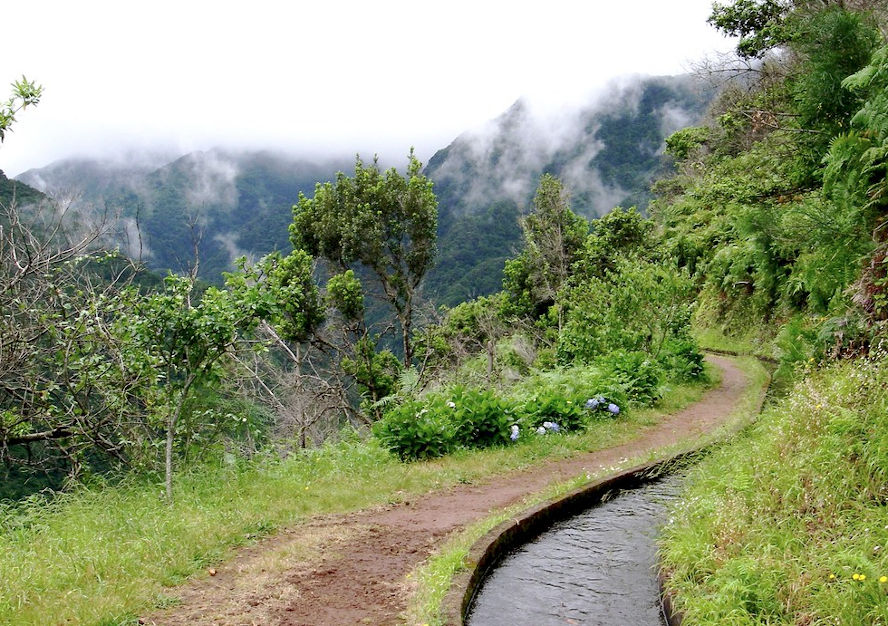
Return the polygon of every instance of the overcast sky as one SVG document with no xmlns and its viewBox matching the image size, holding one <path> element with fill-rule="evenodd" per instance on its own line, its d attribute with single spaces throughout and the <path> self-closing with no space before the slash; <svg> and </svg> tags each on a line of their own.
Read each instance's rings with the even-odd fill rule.
<svg viewBox="0 0 888 626">
<path fill-rule="evenodd" d="M 445 2 L 249 0 L 210 2 L 127 2 L 16 0 L 3 6 L 0 40 L 0 100 L 8 97 L 8 83 L 23 74 L 46 87 L 40 106 L 23 112 L 0 150 L 0 169 L 11 175 L 72 155 L 108 156 L 131 150 L 151 149 L 183 152 L 214 147 L 274 148 L 302 154 L 380 153 L 385 160 L 400 160 L 414 144 L 422 161 L 462 132 L 495 117 L 523 95 L 542 111 L 552 112 L 587 98 L 616 76 L 628 74 L 674 74 L 689 70 L 693 62 L 732 45 L 706 24 L 712 0 L 555 0 L 527 2 L 474 0 Z"/>
</svg>

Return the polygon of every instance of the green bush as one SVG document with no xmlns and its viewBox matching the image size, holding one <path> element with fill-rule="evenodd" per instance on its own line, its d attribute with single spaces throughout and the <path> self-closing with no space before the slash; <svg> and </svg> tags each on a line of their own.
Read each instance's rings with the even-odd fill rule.
<svg viewBox="0 0 888 626">
<path fill-rule="evenodd" d="M 644 352 L 636 351 L 629 352 L 620 350 L 612 352 L 597 361 L 603 371 L 607 380 L 612 381 L 621 386 L 627 400 L 636 404 L 651 405 L 661 397 L 661 384 L 664 378 L 664 373 L 660 364 Z M 609 394 L 603 394 L 613 401 L 614 391 Z"/>
<path fill-rule="evenodd" d="M 412 400 L 386 412 L 383 418 L 373 426 L 373 432 L 383 445 L 404 460 L 414 460 L 440 457 L 453 451 L 456 447 L 456 433 L 455 425 L 451 418 L 452 411 L 440 397 L 433 397 L 423 400 Z"/>
<path fill-rule="evenodd" d="M 589 415 L 583 408 L 584 399 L 571 399 L 557 391 L 545 390 L 533 398 L 527 401 L 519 408 L 521 425 L 530 428 L 538 428 L 545 422 L 554 422 L 562 429 L 568 431 L 582 430 L 586 425 Z"/>
<path fill-rule="evenodd" d="M 701 381 L 704 375 L 704 355 L 694 340 L 683 338 L 670 338 L 665 341 L 657 358 L 658 362 L 665 372 L 669 379 L 678 382 Z"/>
<path fill-rule="evenodd" d="M 504 396 L 491 390 L 459 386 L 429 394 L 388 409 L 382 419 L 374 425 L 373 433 L 381 443 L 404 461 L 439 457 L 459 449 L 475 449 L 510 444 L 511 426 L 518 425 L 522 434 L 534 431 L 547 422 L 556 423 L 562 432 L 582 431 L 594 419 L 615 417 L 606 407 L 612 402 L 622 410 L 631 402 L 650 405 L 658 396 L 663 374 L 660 365 L 642 353 L 616 352 L 592 365 L 540 372 L 527 378 Z M 607 398 L 599 411 L 591 411 L 585 407 L 587 399 L 597 396 Z"/>
<path fill-rule="evenodd" d="M 515 422 L 514 411 L 507 401 L 497 396 L 493 391 L 485 390 L 456 388 L 452 394 L 453 407 L 447 405 L 452 413 L 451 421 L 455 424 L 455 440 L 458 445 L 467 448 L 482 448 L 509 443 L 510 426 Z"/>
</svg>

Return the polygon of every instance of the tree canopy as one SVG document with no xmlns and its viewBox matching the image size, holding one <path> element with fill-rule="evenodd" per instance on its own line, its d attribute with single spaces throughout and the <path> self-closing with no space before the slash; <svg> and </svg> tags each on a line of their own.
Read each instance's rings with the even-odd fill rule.
<svg viewBox="0 0 888 626">
<path fill-rule="evenodd" d="M 299 202 L 293 208 L 293 222 L 290 227 L 291 241 L 295 247 L 325 259 L 342 270 L 360 267 L 370 271 L 377 281 L 383 297 L 392 307 L 400 323 L 405 364 L 409 364 L 413 355 L 411 336 L 416 300 L 421 282 L 432 265 L 436 254 L 437 224 L 437 204 L 430 180 L 421 174 L 422 165 L 411 151 L 405 176 L 393 168 L 381 172 L 376 160 L 368 167 L 357 157 L 353 178 L 340 172 L 335 181 L 317 185 L 313 199 L 300 194 Z"/>
</svg>

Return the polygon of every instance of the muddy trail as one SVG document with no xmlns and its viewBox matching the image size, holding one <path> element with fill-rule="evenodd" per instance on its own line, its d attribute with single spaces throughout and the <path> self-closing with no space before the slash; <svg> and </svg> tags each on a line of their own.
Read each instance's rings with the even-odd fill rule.
<svg viewBox="0 0 888 626">
<path fill-rule="evenodd" d="M 492 511 L 518 503 L 526 496 L 584 473 L 594 473 L 650 451 L 696 437 L 719 426 L 731 415 L 749 381 L 727 357 L 711 356 L 707 359 L 722 370 L 722 383 L 696 403 L 643 430 L 637 438 L 625 444 L 556 461 L 544 462 L 523 470 L 497 476 L 486 481 L 423 494 L 400 504 L 342 515 L 317 517 L 238 552 L 236 557 L 217 568 L 217 574 L 170 591 L 181 599 L 179 606 L 142 618 L 142 624 L 297 625 L 400 624 L 412 589 L 407 574 L 428 557 L 452 533 L 489 515 Z"/>
</svg>

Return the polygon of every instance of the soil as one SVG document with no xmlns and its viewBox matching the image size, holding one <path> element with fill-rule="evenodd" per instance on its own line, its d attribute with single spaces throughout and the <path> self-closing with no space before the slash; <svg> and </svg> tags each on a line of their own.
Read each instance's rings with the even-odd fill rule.
<svg viewBox="0 0 888 626">
<path fill-rule="evenodd" d="M 443 491 L 431 492 L 395 505 L 342 515 L 317 517 L 239 552 L 235 558 L 217 568 L 215 575 L 194 581 L 174 591 L 182 602 L 175 607 L 139 620 L 144 624 L 288 625 L 339 626 L 350 624 L 401 624 L 412 588 L 407 574 L 430 556 L 450 534 L 555 483 L 563 482 L 584 473 L 595 473 L 652 450 L 693 438 L 720 425 L 730 416 L 748 383 L 743 373 L 727 358 L 712 356 L 708 359 L 722 370 L 722 383 L 698 402 L 642 431 L 639 436 L 626 444 L 493 477 L 488 482 L 455 486 Z"/>
</svg>

